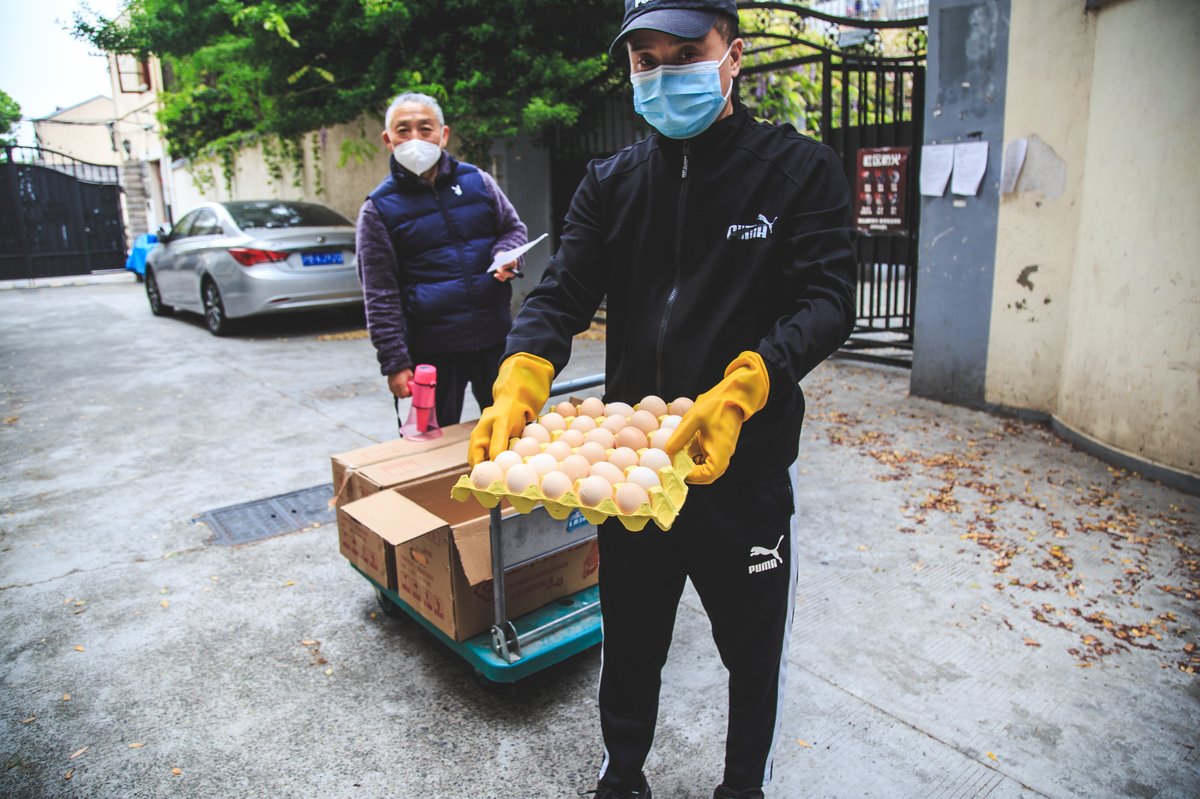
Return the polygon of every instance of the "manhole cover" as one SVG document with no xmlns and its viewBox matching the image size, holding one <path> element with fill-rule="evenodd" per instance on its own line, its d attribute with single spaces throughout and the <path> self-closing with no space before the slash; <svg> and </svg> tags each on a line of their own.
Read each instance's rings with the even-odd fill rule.
<svg viewBox="0 0 1200 799">
<path fill-rule="evenodd" d="M 335 510 L 328 505 L 333 495 L 332 484 L 326 484 L 259 500 L 239 504 L 200 513 L 193 518 L 193 522 L 204 522 L 214 533 L 207 543 L 219 545 L 240 544 L 299 531 L 317 524 L 332 524 L 336 519 Z"/>
</svg>

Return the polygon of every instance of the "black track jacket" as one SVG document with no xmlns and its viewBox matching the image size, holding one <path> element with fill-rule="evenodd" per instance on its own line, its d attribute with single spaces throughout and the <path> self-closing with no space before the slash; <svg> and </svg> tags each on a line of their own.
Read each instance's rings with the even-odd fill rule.
<svg viewBox="0 0 1200 799">
<path fill-rule="evenodd" d="M 586 329 L 603 297 L 607 295 L 606 400 L 635 404 L 646 395 L 695 397 L 719 383 L 726 367 L 742 350 L 757 350 L 767 366 L 771 388 L 766 406 L 745 423 L 725 478 L 752 476 L 790 465 L 796 457 L 805 402 L 797 382 L 844 343 L 854 325 L 856 264 L 849 188 L 839 159 L 831 149 L 797 133 L 793 128 L 756 122 L 739 102 L 733 113 L 689 141 L 672 140 L 656 134 L 608 158 L 591 162 L 567 213 L 561 244 L 539 285 L 527 296 L 508 338 L 505 357 L 522 351 L 546 358 L 559 372 L 569 360 L 572 336 Z"/>
</svg>

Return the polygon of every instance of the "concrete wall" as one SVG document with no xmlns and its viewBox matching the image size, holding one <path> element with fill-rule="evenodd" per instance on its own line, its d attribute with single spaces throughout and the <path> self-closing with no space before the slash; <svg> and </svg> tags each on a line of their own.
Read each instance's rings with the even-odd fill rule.
<svg viewBox="0 0 1200 799">
<path fill-rule="evenodd" d="M 220 162 L 179 162 L 174 168 L 175 212 L 176 220 L 199 202 L 212 200 L 280 198 L 321 202 L 355 221 L 365 196 L 389 173 L 389 153 L 378 137 L 383 128 L 383 118 L 369 113 L 354 122 L 325 129 L 303 136 L 303 165 L 298 178 L 291 161 L 285 159 L 283 180 L 274 179 L 261 144 L 237 153 L 232 187 L 227 186 Z M 491 171 L 527 226 L 531 239 L 551 230 L 550 169 L 547 152 L 534 146 L 526 137 L 510 142 L 497 142 L 492 149 L 491 162 L 477 165 Z M 549 239 L 526 255 L 525 277 L 514 282 L 513 312 L 541 278 L 552 252 Z M 345 142 L 364 152 L 363 160 L 350 159 L 341 167 L 337 166 Z M 452 123 L 452 135 L 448 149 L 455 154 Z"/>
<path fill-rule="evenodd" d="M 222 165 L 216 161 L 183 162 L 175 164 L 176 218 L 201 201 L 268 199 L 289 199 L 315 201 L 328 206 L 354 220 L 365 197 L 388 173 L 388 152 L 378 138 L 384 126 L 380 116 L 366 114 L 358 120 L 306 134 L 301 138 L 302 162 L 300 168 L 289 158 L 280 154 L 268 158 L 261 144 L 238 151 L 234 161 L 234 174 L 230 185 L 226 184 Z M 338 167 L 344 145 L 360 154 Z M 282 166 L 282 179 L 271 174 L 272 161 Z"/>
<path fill-rule="evenodd" d="M 1196 476 L 1200 472 L 1200 238 L 1195 220 L 1200 217 L 1200 84 L 1200 5 L 1182 0 L 1123 0 L 1086 15 L 1076 2 L 1013 0 L 1012 39 L 1005 139 L 1030 138 L 1029 154 L 1015 193 L 1004 198 L 1000 211 L 986 388 L 988 402 L 1049 413 L 1058 425 L 1082 440 L 1149 464 Z"/>
<path fill-rule="evenodd" d="M 1087 139 L 1095 16 L 1085 13 L 1082 3 L 1065 0 L 1013 0 L 1010 28 L 1013 55 L 1008 65 L 1004 136 L 1006 147 L 1019 138 L 1027 141 L 1026 159 L 1013 193 L 1001 195 L 987 364 L 986 399 L 989 403 L 1050 413 L 1056 412 L 1080 218 Z"/>
<path fill-rule="evenodd" d="M 116 150 L 107 123 L 114 119 L 114 106 L 112 98 L 100 96 L 60 110 L 48 116 L 33 122 L 35 138 L 40 147 L 59 152 L 89 163 L 117 166 L 124 156 Z"/>
<path fill-rule="evenodd" d="M 929 12 L 930 49 L 928 59 L 924 136 L 926 145 L 978 140 L 989 142 L 987 169 L 977 196 L 955 197 L 948 187 L 943 197 L 922 197 L 912 385 L 913 394 L 974 406 L 983 403 L 992 295 L 1008 51 L 1009 0 L 931 0 Z"/>
</svg>

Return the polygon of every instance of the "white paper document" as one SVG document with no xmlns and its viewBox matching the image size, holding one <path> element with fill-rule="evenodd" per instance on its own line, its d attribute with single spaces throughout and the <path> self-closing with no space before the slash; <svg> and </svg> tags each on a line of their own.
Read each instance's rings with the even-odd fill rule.
<svg viewBox="0 0 1200 799">
<path fill-rule="evenodd" d="M 950 144 L 942 145 L 926 145 L 922 147 L 920 173 L 920 195 L 938 197 L 943 196 L 954 165 L 954 145 Z"/>
<path fill-rule="evenodd" d="M 514 261 L 518 258 L 523 255 L 547 237 L 549 233 L 543 233 L 541 236 L 521 246 L 509 251 L 503 251 L 496 254 L 492 263 L 488 270 L 488 273 L 494 272 L 503 266 Z"/>
<path fill-rule="evenodd" d="M 954 160 L 951 190 L 953 194 L 963 196 L 973 196 L 977 194 L 987 165 L 988 141 L 957 142 L 954 146 Z"/>
<path fill-rule="evenodd" d="M 1018 138 L 1009 142 L 1005 149 L 1003 161 L 1000 190 L 1002 195 L 1013 193 L 1026 156 L 1028 145 L 1028 140 L 1024 138 Z"/>
</svg>

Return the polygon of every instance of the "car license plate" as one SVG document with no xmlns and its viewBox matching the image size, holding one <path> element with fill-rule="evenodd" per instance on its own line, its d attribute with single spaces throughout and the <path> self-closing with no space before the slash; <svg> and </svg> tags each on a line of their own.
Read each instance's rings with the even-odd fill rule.
<svg viewBox="0 0 1200 799">
<path fill-rule="evenodd" d="M 344 263 L 342 251 L 332 251 L 330 252 L 320 252 L 302 253 L 302 265 L 307 266 L 339 265 Z"/>
</svg>

